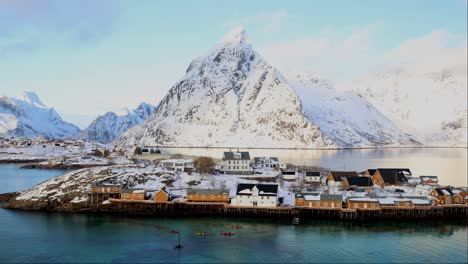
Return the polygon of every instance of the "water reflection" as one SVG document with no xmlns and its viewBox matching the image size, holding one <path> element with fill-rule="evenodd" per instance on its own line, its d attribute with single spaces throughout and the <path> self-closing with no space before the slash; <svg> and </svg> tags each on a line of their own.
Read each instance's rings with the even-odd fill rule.
<svg viewBox="0 0 468 264">
<path fill-rule="evenodd" d="M 279 158 L 281 162 L 286 162 L 306 166 L 320 166 L 335 170 L 351 170 L 362 171 L 368 168 L 389 167 L 406 167 L 410 168 L 415 176 L 426 175 L 437 175 L 442 184 L 458 186 L 468 186 L 467 171 L 467 149 L 455 148 L 394 148 L 390 149 L 364 149 L 330 150 L 292 150 L 270 149 L 249 149 L 251 157 L 260 156 L 275 156 Z M 207 156 L 219 159 L 225 149 L 188 148 L 165 148 L 163 149 L 173 154 L 177 153 L 186 155 Z"/>
</svg>

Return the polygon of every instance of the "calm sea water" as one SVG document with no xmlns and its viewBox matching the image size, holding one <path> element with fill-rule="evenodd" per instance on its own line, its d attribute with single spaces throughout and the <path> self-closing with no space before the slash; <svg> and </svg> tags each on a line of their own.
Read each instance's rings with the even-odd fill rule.
<svg viewBox="0 0 468 264">
<path fill-rule="evenodd" d="M 127 217 L 99 215 L 28 212 L 0 209 L 0 262 L 41 262 L 45 263 L 64 262 L 188 262 L 207 263 L 230 262 L 271 263 L 323 262 L 394 263 L 420 263 L 424 262 L 463 263 L 468 262 L 467 250 L 468 244 L 468 229 L 467 225 L 440 223 L 354 223 L 326 221 L 315 221 L 296 226 L 265 220 L 213 218 L 185 218 L 181 219 L 146 217 Z M 0 165 L 0 193 L 27 188 L 63 172 L 46 170 L 21 170 L 18 165 Z M 168 232 L 172 229 L 180 230 L 184 249 L 175 251 L 174 246 L 177 242 L 177 236 Z M 219 232 L 231 231 L 237 235 L 231 237 L 222 237 Z M 224 227 L 230 225 L 242 225 L 240 230 L 229 230 Z M 193 232 L 210 232 L 207 237 L 194 236 Z"/>
</svg>

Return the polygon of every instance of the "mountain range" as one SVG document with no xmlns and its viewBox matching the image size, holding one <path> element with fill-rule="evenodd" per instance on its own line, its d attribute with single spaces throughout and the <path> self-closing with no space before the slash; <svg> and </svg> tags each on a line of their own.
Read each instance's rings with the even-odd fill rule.
<svg viewBox="0 0 468 264">
<path fill-rule="evenodd" d="M 173 85 L 157 107 L 144 103 L 122 115 L 110 112 L 96 118 L 85 130 L 81 131 L 75 126 L 63 121 L 53 108 L 47 108 L 34 93 L 26 93 L 20 98 L 0 98 L 0 133 L 26 137 L 77 138 L 104 143 L 113 142 L 120 145 L 149 145 L 210 147 L 314 148 L 372 147 L 381 146 L 467 146 L 467 95 L 466 66 L 442 69 L 429 72 L 417 72 L 408 68 L 398 68 L 363 77 L 352 82 L 344 89 L 336 89 L 332 81 L 323 79 L 316 75 L 302 73 L 286 77 L 254 50 L 243 29 L 238 28 L 228 34 L 204 55 L 193 60 L 188 67 L 184 76 Z"/>
<path fill-rule="evenodd" d="M 89 141 L 93 141 L 106 144 L 111 142 L 118 138 L 121 134 L 130 128 L 142 122 L 156 110 L 155 106 L 145 103 L 141 103 L 136 109 L 130 110 L 127 109 L 126 114 L 118 115 L 113 112 L 107 112 L 106 114 L 98 116 L 90 125 L 76 137 L 82 139 Z"/>
<path fill-rule="evenodd" d="M 48 108 L 39 98 L 34 92 L 24 92 L 20 97 L 5 97 L 0 98 L 0 134 L 28 138 L 37 138 L 41 137 L 57 139 L 65 139 L 77 134 L 80 130 L 74 125 L 64 121 L 56 111 L 52 108 Z"/>
</svg>

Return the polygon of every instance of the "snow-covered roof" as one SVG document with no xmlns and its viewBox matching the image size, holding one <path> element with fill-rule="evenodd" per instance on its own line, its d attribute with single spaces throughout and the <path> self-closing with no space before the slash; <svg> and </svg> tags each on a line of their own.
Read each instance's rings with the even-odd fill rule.
<svg viewBox="0 0 468 264">
<path fill-rule="evenodd" d="M 350 197 L 348 198 L 350 202 L 379 202 L 379 200 L 375 198 L 365 197 Z"/>
<path fill-rule="evenodd" d="M 191 159 L 163 159 L 165 160 L 161 160 L 158 162 L 163 163 L 193 163 L 193 160 Z"/>
</svg>

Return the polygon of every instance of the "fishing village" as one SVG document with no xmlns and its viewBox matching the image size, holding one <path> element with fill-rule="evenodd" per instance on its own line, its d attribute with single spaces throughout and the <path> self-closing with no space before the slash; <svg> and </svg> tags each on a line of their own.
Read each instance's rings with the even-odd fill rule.
<svg viewBox="0 0 468 264">
<path fill-rule="evenodd" d="M 468 191 L 466 187 L 454 187 L 441 184 L 437 175 L 413 175 L 410 168 L 375 168 L 362 171 L 333 171 L 318 167 L 297 166 L 293 164 L 283 163 L 276 157 L 250 157 L 250 153 L 245 151 L 226 151 L 218 162 L 206 157 L 185 158 L 174 156 L 161 159 L 146 159 L 145 156 L 156 151 L 143 147 L 140 151 L 139 161 L 156 167 L 163 172 L 188 178 L 200 177 L 184 189 L 168 184 L 160 188 L 126 185 L 121 182 L 101 180 L 92 182 L 87 191 L 86 204 L 88 209 L 96 211 L 129 214 L 179 216 L 220 216 L 281 219 L 298 225 L 302 220 L 319 219 L 352 220 L 376 219 L 423 220 L 468 220 Z M 169 181 L 173 181 L 164 173 L 159 177 Z M 221 185 L 214 182 L 215 178 L 223 179 Z M 208 180 L 208 185 L 199 183 Z"/>
</svg>

